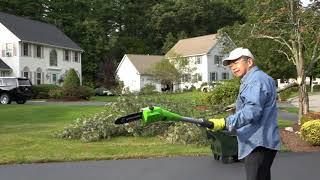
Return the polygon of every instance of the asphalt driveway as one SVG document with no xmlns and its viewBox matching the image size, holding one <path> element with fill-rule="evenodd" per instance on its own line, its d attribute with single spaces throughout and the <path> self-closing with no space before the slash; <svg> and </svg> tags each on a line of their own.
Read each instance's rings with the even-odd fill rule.
<svg viewBox="0 0 320 180">
<path fill-rule="evenodd" d="M 222 164 L 221 162 L 216 161 L 210 156 L 205 156 L 201 157 L 181 157 L 165 158 L 143 159 L 95 161 L 60 163 L 27 164 L 19 165 L 10 165 L 0 166 L 0 180 L 55 180 L 59 179 L 64 180 L 172 180 L 228 180 L 244 180 L 245 176 L 243 163 Z M 277 180 L 284 180 L 319 179 L 320 153 L 279 153 L 276 158 L 272 170 L 272 179 Z"/>
</svg>

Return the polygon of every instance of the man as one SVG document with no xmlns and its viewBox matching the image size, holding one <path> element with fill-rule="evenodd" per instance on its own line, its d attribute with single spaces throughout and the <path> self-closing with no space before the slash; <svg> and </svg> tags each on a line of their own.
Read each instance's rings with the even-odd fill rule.
<svg viewBox="0 0 320 180">
<path fill-rule="evenodd" d="M 218 130 L 225 126 L 230 131 L 235 131 L 237 136 L 238 144 L 238 158 L 243 159 L 244 158 L 247 180 L 270 180 L 271 178 L 270 169 L 276 154 L 280 147 L 280 139 L 277 122 L 276 89 L 275 83 L 273 79 L 258 68 L 254 63 L 254 57 L 248 49 L 242 48 L 237 48 L 230 52 L 230 56 L 223 60 L 223 66 L 229 66 L 234 76 L 242 78 L 239 93 L 236 102 L 236 110 L 235 114 L 228 116 L 225 120 L 217 119 L 210 119 L 219 126 L 213 129 Z"/>
</svg>

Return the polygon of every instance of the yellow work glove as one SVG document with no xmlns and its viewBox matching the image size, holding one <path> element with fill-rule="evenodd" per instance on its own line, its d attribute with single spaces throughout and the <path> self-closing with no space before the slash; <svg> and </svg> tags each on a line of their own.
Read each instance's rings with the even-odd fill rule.
<svg viewBox="0 0 320 180">
<path fill-rule="evenodd" d="M 214 127 L 208 130 L 215 131 L 219 131 L 224 129 L 225 127 L 225 119 L 223 118 L 219 118 L 217 119 L 214 118 L 207 120 L 211 122 L 214 124 Z"/>
</svg>

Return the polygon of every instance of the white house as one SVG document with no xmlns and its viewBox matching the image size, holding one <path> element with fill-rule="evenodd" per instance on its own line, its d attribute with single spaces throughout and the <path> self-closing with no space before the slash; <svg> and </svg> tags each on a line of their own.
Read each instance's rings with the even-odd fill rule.
<svg viewBox="0 0 320 180">
<path fill-rule="evenodd" d="M 59 79 L 62 79 L 66 72 L 71 68 L 75 69 L 82 83 L 81 58 L 81 54 L 83 50 L 54 25 L 49 24 L 0 12 L 0 76 L 5 76 L 26 77 L 30 79 L 33 84 L 58 84 Z"/>
<path fill-rule="evenodd" d="M 173 90 L 179 90 L 189 88 L 193 85 L 198 89 L 204 83 L 216 82 L 222 80 L 231 79 L 232 75 L 230 70 L 222 65 L 222 60 L 227 54 L 223 53 L 226 46 L 231 47 L 235 47 L 235 45 L 231 39 L 226 35 L 220 37 L 216 34 L 208 35 L 179 40 L 165 56 L 143 55 L 139 55 L 125 54 L 120 63 L 116 71 L 116 73 L 120 80 L 124 82 L 124 86 L 131 91 L 139 91 L 146 84 L 153 84 L 158 92 L 167 85 L 163 85 L 149 73 L 150 67 L 165 58 L 170 59 L 174 64 L 174 57 L 171 56 L 172 54 L 187 58 L 189 67 L 194 71 L 186 72 L 183 76 L 180 84 L 174 85 Z"/>
<path fill-rule="evenodd" d="M 145 55 L 129 54 L 125 54 L 122 59 L 117 68 L 116 73 L 116 74 L 119 78 L 124 84 L 124 88 L 128 88 L 127 89 L 132 92 L 137 92 L 147 84 L 151 84 L 155 86 L 157 91 L 161 92 L 161 84 L 149 73 L 151 68 L 153 67 L 153 65 L 159 62 L 163 59 L 164 59 L 164 56 L 152 55 Z"/>
<path fill-rule="evenodd" d="M 229 68 L 222 65 L 222 59 L 228 55 L 225 53 L 226 45 L 230 48 L 236 47 L 231 39 L 226 35 L 220 36 L 217 34 L 211 34 L 209 35 L 201 36 L 179 40 L 169 51 L 166 55 L 169 59 L 172 54 L 184 57 L 189 61 L 188 65 L 192 71 L 186 72 L 184 74 L 180 84 L 174 88 L 181 89 L 186 89 L 191 87 L 192 85 L 198 88 L 204 83 L 216 82 L 217 81 L 230 79 L 232 78 L 232 74 Z M 170 61 L 174 62 L 174 58 Z"/>
</svg>

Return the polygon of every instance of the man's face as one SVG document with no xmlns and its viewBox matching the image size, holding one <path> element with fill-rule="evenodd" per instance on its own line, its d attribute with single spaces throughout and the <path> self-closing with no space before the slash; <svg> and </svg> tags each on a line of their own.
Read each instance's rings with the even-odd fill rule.
<svg viewBox="0 0 320 180">
<path fill-rule="evenodd" d="M 250 58 L 249 57 L 246 61 L 242 56 L 241 58 L 231 61 L 230 61 L 229 65 L 228 65 L 232 72 L 234 76 L 238 77 L 242 77 L 249 71 L 253 64 L 253 60 Z"/>
</svg>

